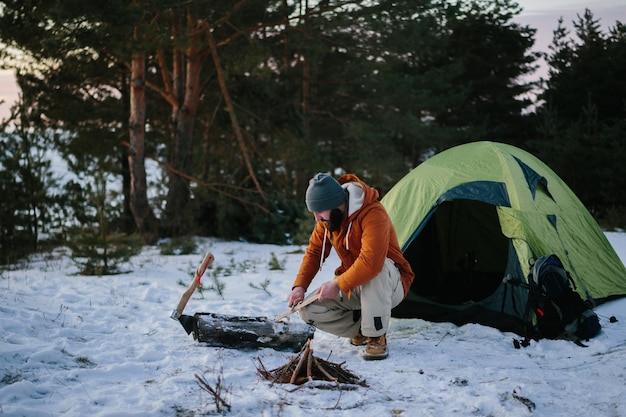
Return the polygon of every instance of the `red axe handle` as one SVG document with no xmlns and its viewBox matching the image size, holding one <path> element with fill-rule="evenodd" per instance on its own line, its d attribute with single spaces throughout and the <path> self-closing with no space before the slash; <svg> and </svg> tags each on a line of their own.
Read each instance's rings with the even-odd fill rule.
<svg viewBox="0 0 626 417">
<path fill-rule="evenodd" d="M 204 256 L 203 260 L 196 270 L 194 277 L 192 281 L 187 289 L 183 294 L 175 310 L 170 313 L 170 317 L 175 320 L 178 320 L 195 289 L 199 286 L 201 277 L 203 276 L 208 266 L 214 261 L 214 256 L 209 252 Z"/>
</svg>

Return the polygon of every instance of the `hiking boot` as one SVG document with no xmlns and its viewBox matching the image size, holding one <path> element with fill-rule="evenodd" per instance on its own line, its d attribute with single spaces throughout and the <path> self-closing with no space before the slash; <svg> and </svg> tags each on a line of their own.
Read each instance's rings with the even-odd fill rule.
<svg viewBox="0 0 626 417">
<path fill-rule="evenodd" d="M 361 331 L 360 328 L 358 332 L 355 336 L 351 337 L 350 343 L 355 346 L 362 346 L 366 344 L 368 340 L 368 337 L 364 336 Z"/>
<path fill-rule="evenodd" d="M 363 357 L 367 360 L 374 360 L 385 359 L 388 355 L 386 339 L 386 335 L 384 334 L 377 337 L 369 337 L 367 343 Z"/>
</svg>

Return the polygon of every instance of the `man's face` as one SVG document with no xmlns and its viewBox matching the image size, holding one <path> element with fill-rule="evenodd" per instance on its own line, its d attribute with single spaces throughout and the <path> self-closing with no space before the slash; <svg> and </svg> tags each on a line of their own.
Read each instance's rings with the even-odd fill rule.
<svg viewBox="0 0 626 417">
<path fill-rule="evenodd" d="M 316 221 L 317 222 L 327 222 L 330 220 L 330 216 L 331 210 L 327 210 L 323 211 L 317 211 L 313 212 L 314 217 Z"/>
<path fill-rule="evenodd" d="M 322 222 L 329 231 L 333 232 L 339 230 L 341 223 L 343 219 L 343 214 L 342 207 L 337 208 L 329 210 L 313 212 L 316 222 Z"/>
</svg>

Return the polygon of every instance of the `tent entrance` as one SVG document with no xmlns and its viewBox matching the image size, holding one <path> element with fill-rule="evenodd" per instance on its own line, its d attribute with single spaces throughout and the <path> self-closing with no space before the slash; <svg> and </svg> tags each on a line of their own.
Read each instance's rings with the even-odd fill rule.
<svg viewBox="0 0 626 417">
<path fill-rule="evenodd" d="M 440 304 L 457 305 L 480 301 L 492 295 L 502 282 L 507 266 L 509 250 L 509 241 L 502 233 L 495 205 L 473 200 L 456 199 L 442 202 L 426 220 L 427 224 L 404 251 L 405 256 L 411 264 L 416 276 L 411 290 L 415 294 Z"/>
</svg>

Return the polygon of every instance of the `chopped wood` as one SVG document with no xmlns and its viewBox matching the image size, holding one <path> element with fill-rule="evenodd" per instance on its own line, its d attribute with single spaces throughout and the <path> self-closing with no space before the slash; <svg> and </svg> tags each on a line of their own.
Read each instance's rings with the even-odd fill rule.
<svg viewBox="0 0 626 417">
<path fill-rule="evenodd" d="M 304 345 L 299 354 L 291 359 L 286 365 L 268 371 L 258 357 L 257 359 L 258 363 L 257 370 L 262 377 L 274 383 L 288 383 L 296 385 L 301 385 L 308 382 L 317 381 L 327 381 L 335 383 L 340 389 L 342 384 L 349 384 L 367 387 L 366 382 L 351 372 L 343 368 L 345 362 L 337 364 L 314 356 L 309 339 Z"/>
<path fill-rule="evenodd" d="M 292 374 L 290 381 L 291 384 L 294 384 L 302 368 L 302 366 L 307 358 L 308 358 L 308 354 L 310 350 L 310 338 L 306 343 L 304 347 L 304 354 L 301 354 L 296 367 Z M 307 368 L 308 370 L 308 365 Z M 308 374 L 307 377 L 309 376 Z"/>
</svg>

